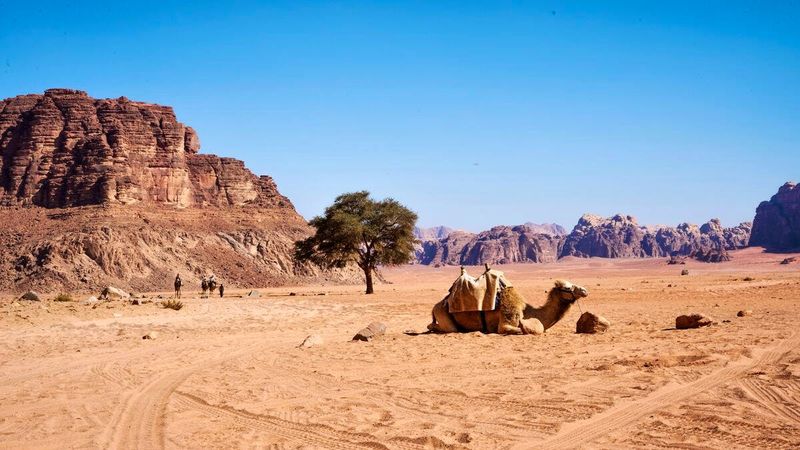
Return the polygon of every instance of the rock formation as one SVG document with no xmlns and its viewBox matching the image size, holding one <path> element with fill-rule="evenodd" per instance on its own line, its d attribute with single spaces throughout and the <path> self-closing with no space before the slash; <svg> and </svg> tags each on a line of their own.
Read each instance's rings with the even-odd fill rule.
<svg viewBox="0 0 800 450">
<path fill-rule="evenodd" d="M 46 291 L 61 289 L 94 289 L 110 284 L 126 289 L 149 290 L 169 288 L 176 272 L 181 274 L 187 291 L 203 276 L 212 272 L 231 286 L 247 284 L 270 285 L 311 278 L 332 280 L 356 279 L 355 272 L 329 272 L 313 266 L 296 264 L 293 258 L 293 241 L 309 236 L 311 229 L 269 177 L 257 177 L 238 160 L 199 153 L 200 141 L 194 129 L 178 122 L 171 107 L 132 101 L 123 97 L 116 99 L 94 99 L 80 91 L 53 88 L 42 95 L 24 95 L 0 101 L 0 242 L 5 250 L 0 256 L 0 289 L 39 288 Z"/>
<path fill-rule="evenodd" d="M 199 206 L 237 206 L 251 204 L 273 207 L 291 207 L 291 202 L 279 194 L 270 177 L 257 177 L 247 170 L 241 161 L 210 155 L 199 155 L 200 142 L 193 129 L 178 122 L 171 107 L 131 101 L 123 97 L 116 99 L 92 99 L 85 92 L 65 89 L 51 89 L 40 95 L 25 95 L 0 101 L 0 150 L 3 156 L 0 166 L 0 205 L 33 205 L 55 208 L 100 204 L 154 204 L 184 207 Z"/>
<path fill-rule="evenodd" d="M 548 228 L 552 233 L 541 233 L 542 225 L 499 226 L 477 234 L 462 232 L 451 232 L 445 239 L 423 241 L 417 253 L 417 262 L 422 264 L 443 265 L 464 265 L 497 264 L 523 262 L 550 262 L 566 256 L 619 258 L 671 257 L 672 263 L 681 263 L 686 256 L 707 262 L 721 262 L 731 259 L 728 251 L 746 247 L 749 239 L 751 223 L 743 223 L 735 227 L 723 228 L 718 219 L 713 219 L 700 226 L 684 223 L 674 227 L 643 227 L 632 216 L 619 214 L 609 218 L 585 213 L 567 236 L 557 234 L 558 225 Z"/>
<path fill-rule="evenodd" d="M 585 214 L 567 237 L 560 256 L 573 256 L 586 257 L 595 256 L 612 258 L 621 257 L 651 257 L 684 256 L 695 257 L 706 262 L 717 262 L 728 260 L 727 250 L 731 250 L 746 247 L 749 239 L 751 224 L 746 222 L 731 228 L 723 228 L 718 219 L 713 219 L 701 226 L 684 223 L 674 228 L 664 226 L 653 228 L 641 227 L 633 216 L 616 215 L 610 218 L 603 218 L 595 215 Z"/>
<path fill-rule="evenodd" d="M 478 234 L 457 231 L 451 233 L 446 239 L 422 242 L 422 250 L 417 256 L 417 261 L 423 264 L 460 265 L 499 264 L 521 262 L 552 262 L 558 258 L 563 237 L 540 233 L 524 224 L 515 227 L 503 226 L 498 226 Z"/>
<path fill-rule="evenodd" d="M 779 188 L 778 192 L 768 201 L 762 202 L 757 208 L 750 240 L 750 246 L 763 246 L 769 251 L 779 252 L 800 250 L 800 187 L 792 182 L 788 182 Z"/>
</svg>

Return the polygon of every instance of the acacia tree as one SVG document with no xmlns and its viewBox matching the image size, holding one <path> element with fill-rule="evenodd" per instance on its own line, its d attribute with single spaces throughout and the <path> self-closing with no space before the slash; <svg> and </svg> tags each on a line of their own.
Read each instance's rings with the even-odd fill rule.
<svg viewBox="0 0 800 450">
<path fill-rule="evenodd" d="M 363 270 L 366 281 L 366 294 L 373 294 L 373 274 L 378 265 L 397 265 L 406 263 L 412 260 L 415 240 L 413 230 L 417 218 L 416 214 L 395 200 L 390 198 L 379 201 L 372 200 L 368 191 L 341 194 L 336 198 L 333 204 L 326 209 L 324 215 L 313 218 L 310 223 L 316 230 L 315 235 L 295 243 L 295 255 L 299 261 L 312 261 L 328 267 L 343 267 L 350 263 L 354 262 Z"/>
</svg>

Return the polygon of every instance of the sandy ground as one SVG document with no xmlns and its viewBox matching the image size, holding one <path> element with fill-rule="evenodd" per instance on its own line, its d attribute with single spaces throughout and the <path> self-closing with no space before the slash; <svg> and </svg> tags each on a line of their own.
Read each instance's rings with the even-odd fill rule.
<svg viewBox="0 0 800 450">
<path fill-rule="evenodd" d="M 453 448 L 800 448 L 800 264 L 778 265 L 786 255 L 769 255 L 750 249 L 734 253 L 734 262 L 669 266 L 662 260 L 568 260 L 553 264 L 503 266 L 503 270 L 532 304 L 541 304 L 554 278 L 565 278 L 589 288 L 590 294 L 579 306 L 610 318 L 613 328 L 603 335 L 576 335 L 573 328 L 580 313 L 576 306 L 544 336 L 452 335 L 405 335 L 404 330 L 424 330 L 432 307 L 458 275 L 458 268 L 403 267 L 384 272 L 391 284 L 378 286 L 377 295 L 364 296 L 359 286 L 263 289 L 261 298 L 187 299 L 181 311 L 112 302 L 93 309 L 79 302 L 14 302 L 8 294 L 0 304 L 0 448 Z M 673 330 L 677 314 L 703 312 L 719 321 L 710 328 L 681 331 Z M 388 324 L 388 335 L 371 342 L 349 342 L 355 331 L 375 320 Z M 318 334 L 324 342 L 311 348 L 297 348 L 309 334 Z M 753 309 L 750 317 L 736 318 L 740 309 Z M 155 340 L 141 339 L 149 331 L 159 332 Z"/>
</svg>

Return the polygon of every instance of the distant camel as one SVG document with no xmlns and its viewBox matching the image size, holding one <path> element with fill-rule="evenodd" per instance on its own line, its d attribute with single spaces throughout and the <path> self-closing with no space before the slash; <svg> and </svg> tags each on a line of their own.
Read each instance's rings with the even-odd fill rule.
<svg viewBox="0 0 800 450">
<path fill-rule="evenodd" d="M 505 287 L 500 292 L 500 306 L 497 310 L 485 311 L 471 311 L 450 313 L 446 302 L 446 298 L 436 304 L 432 311 L 432 323 L 427 326 L 429 330 L 438 333 L 466 332 L 479 331 L 504 334 L 540 334 L 555 325 L 566 313 L 575 301 L 588 295 L 588 291 L 583 287 L 561 280 L 557 280 L 554 286 L 549 292 L 545 304 L 538 308 L 526 303 L 524 298 L 512 287 Z"/>
</svg>

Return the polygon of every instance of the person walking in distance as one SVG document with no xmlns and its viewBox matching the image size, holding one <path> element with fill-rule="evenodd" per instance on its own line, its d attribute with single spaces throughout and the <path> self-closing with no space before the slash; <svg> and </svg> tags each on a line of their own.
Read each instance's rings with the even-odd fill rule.
<svg viewBox="0 0 800 450">
<path fill-rule="evenodd" d="M 181 291 L 182 281 L 179 274 L 177 274 L 174 283 L 175 292 L 175 296 L 178 300 L 181 296 Z"/>
<path fill-rule="evenodd" d="M 224 294 L 224 284 L 220 283 L 219 288 L 219 294 L 220 298 L 222 298 Z"/>
</svg>

